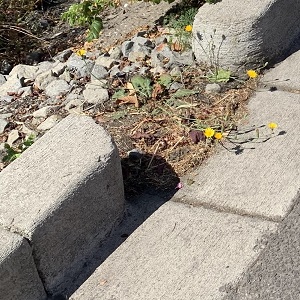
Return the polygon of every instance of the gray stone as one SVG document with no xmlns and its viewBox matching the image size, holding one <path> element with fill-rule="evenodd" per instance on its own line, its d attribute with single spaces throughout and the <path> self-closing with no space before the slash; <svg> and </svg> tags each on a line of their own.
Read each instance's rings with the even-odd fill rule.
<svg viewBox="0 0 300 300">
<path fill-rule="evenodd" d="M 146 55 L 144 52 L 138 51 L 131 51 L 128 56 L 128 60 L 132 62 L 135 62 L 140 61 L 144 59 L 145 59 Z"/>
<path fill-rule="evenodd" d="M 5 95 L 7 96 L 0 96 L 0 101 L 2 101 L 6 103 L 11 103 L 14 98 L 15 97 L 11 96 Z"/>
<path fill-rule="evenodd" d="M 122 43 L 121 50 L 124 57 L 128 57 L 129 54 L 132 50 L 134 43 L 135 42 L 130 41 L 126 41 Z"/>
<path fill-rule="evenodd" d="M 184 85 L 182 83 L 176 82 L 174 82 L 170 85 L 169 90 L 173 91 L 177 91 L 176 90 L 184 88 Z"/>
<path fill-rule="evenodd" d="M 70 73 L 74 75 L 75 77 L 80 78 L 86 78 L 84 77 L 90 78 L 92 69 L 93 69 L 94 63 L 93 61 L 87 59 L 83 59 L 79 56 L 75 54 L 72 54 L 68 60 L 67 63 L 67 67 Z"/>
<path fill-rule="evenodd" d="M 19 133 L 18 130 L 14 129 L 13 131 L 12 129 L 8 136 L 6 143 L 11 146 L 12 146 L 14 142 L 18 140 L 20 136 L 19 137 Z"/>
<path fill-rule="evenodd" d="M 155 39 L 155 43 L 158 47 L 158 45 L 167 43 L 167 39 L 166 36 L 162 35 L 163 36 L 160 36 L 156 38 Z"/>
<path fill-rule="evenodd" d="M 46 106 L 44 107 L 43 107 L 37 110 L 32 113 L 32 116 L 36 118 L 46 118 L 51 114 L 55 112 L 58 108 L 57 106 Z"/>
<path fill-rule="evenodd" d="M 106 69 L 106 68 L 101 65 L 95 64 L 91 73 L 91 82 L 99 81 L 100 80 L 105 78 L 109 75 Z"/>
<path fill-rule="evenodd" d="M 82 271 L 88 258 L 93 255 L 101 243 L 123 216 L 124 206 L 124 193 L 120 158 L 116 147 L 108 133 L 91 118 L 85 116 L 69 115 L 26 150 L 19 158 L 4 169 L 0 174 L 0 218 L 2 226 L 28 239 L 33 249 L 33 256 L 47 292 L 52 294 L 63 293 L 68 288 Z"/>
<path fill-rule="evenodd" d="M 0 237 L 1 241 L 0 246 L 0 300 L 45 300 L 47 297 L 40 279 L 34 262 L 32 256 L 32 250 L 28 242 L 21 236 L 2 229 L 0 227 Z"/>
<path fill-rule="evenodd" d="M 27 87 L 23 87 L 18 90 L 18 95 L 21 95 L 22 98 L 31 96 L 33 95 L 33 91 L 32 86 L 25 86 Z"/>
<path fill-rule="evenodd" d="M 112 67 L 109 72 L 110 77 L 112 77 L 116 76 L 116 74 L 120 72 L 119 66 L 117 65 L 116 65 Z"/>
<path fill-rule="evenodd" d="M 15 76 L 20 79 L 23 78 L 30 79 L 34 80 L 36 77 L 38 73 L 39 67 L 37 66 L 32 66 L 20 64 L 18 65 L 16 65 L 9 74 L 9 77 Z"/>
<path fill-rule="evenodd" d="M 91 84 L 87 84 L 85 90 L 83 91 L 83 95 L 86 102 L 92 104 L 101 104 L 109 100 L 109 97 L 107 89 L 103 88 L 101 84 L 95 83 L 96 84 L 89 83 Z"/>
<path fill-rule="evenodd" d="M 34 83 L 34 87 L 40 90 L 45 90 L 46 88 L 52 81 L 57 80 L 57 78 L 53 76 L 52 72 L 53 71 L 49 70 L 42 73 L 37 76 Z"/>
<path fill-rule="evenodd" d="M 6 81 L 6 79 L 4 75 L 0 74 L 0 85 L 4 84 Z"/>
<path fill-rule="evenodd" d="M 175 52 L 173 54 L 175 59 L 174 64 L 181 66 L 191 66 L 195 64 L 194 55 L 192 51 L 190 50 L 191 51 L 186 51 L 181 53 Z"/>
<path fill-rule="evenodd" d="M 55 59 L 63 63 L 67 61 L 69 57 L 73 54 L 73 51 L 71 49 L 67 49 L 63 51 L 56 55 L 54 58 Z"/>
<path fill-rule="evenodd" d="M 174 64 L 175 58 L 173 53 L 167 44 L 163 48 L 159 48 L 157 47 L 152 51 L 151 56 L 151 66 L 154 67 L 168 65 L 166 66 L 171 66 Z"/>
<path fill-rule="evenodd" d="M 53 115 L 49 117 L 38 126 L 37 129 L 41 131 L 45 131 L 50 129 L 59 123 L 62 118 L 61 116 L 57 115 Z"/>
<path fill-rule="evenodd" d="M 105 67 L 108 71 L 115 63 L 115 59 L 112 58 L 107 56 L 101 56 L 97 58 L 95 62 L 95 65 L 99 65 Z"/>
<path fill-rule="evenodd" d="M 7 121 L 3 118 L 0 117 L 0 133 L 1 135 L 4 131 L 6 126 L 7 126 L 8 122 L 9 121 Z"/>
<path fill-rule="evenodd" d="M 61 79 L 60 79 L 52 81 L 45 89 L 45 92 L 47 96 L 51 97 L 55 97 L 66 94 L 70 89 L 70 85 L 65 81 Z"/>
<path fill-rule="evenodd" d="M 0 93 L 0 97 L 7 96 L 9 92 L 10 93 L 14 93 L 17 94 L 19 89 L 23 86 L 22 85 L 21 80 L 16 76 L 18 75 L 11 75 L 13 76 L 9 76 L 6 82 L 1 85 Z"/>
<path fill-rule="evenodd" d="M 279 0 L 263 0 L 259 1 L 253 0 L 246 1 L 232 0 L 218 2 L 216 5 L 205 4 L 201 7 L 195 18 L 193 25 L 193 48 L 196 58 L 200 62 L 205 62 L 210 64 L 212 60 L 222 68 L 229 68 L 231 71 L 244 73 L 245 69 L 254 69 L 262 66 L 266 62 L 271 63 L 278 60 L 290 50 L 292 44 L 298 39 L 300 31 L 300 27 L 295 25 L 299 21 L 300 2 L 292 0 L 281 1 Z"/>
<path fill-rule="evenodd" d="M 44 62 L 40 62 L 37 66 L 38 68 L 37 75 L 38 75 L 45 72 L 50 70 L 56 67 L 59 63 L 58 61 L 53 62 L 49 61 L 42 61 Z"/>
<path fill-rule="evenodd" d="M 122 55 L 122 51 L 120 47 L 117 46 L 113 48 L 109 51 L 110 57 L 110 58 L 116 60 L 120 59 Z"/>
<path fill-rule="evenodd" d="M 219 84 L 215 83 L 210 83 L 212 84 L 207 84 L 205 88 L 205 92 L 208 93 L 219 93 L 221 90 L 221 86 Z"/>
<path fill-rule="evenodd" d="M 135 43 L 134 47 L 135 47 L 137 43 L 138 45 L 146 47 L 152 49 L 155 47 L 154 43 L 148 39 L 141 36 L 137 36 L 135 37 L 134 37 L 130 40 L 133 41 Z"/>
<path fill-rule="evenodd" d="M 54 77 L 58 77 L 63 74 L 66 68 L 67 67 L 65 63 L 60 63 L 62 62 L 58 63 L 55 67 L 51 69 L 52 74 Z"/>
<path fill-rule="evenodd" d="M 83 101 L 77 98 L 76 98 L 72 100 L 71 100 L 65 105 L 65 109 L 71 113 L 78 113 L 82 112 Z"/>
<path fill-rule="evenodd" d="M 181 70 L 182 69 L 178 66 L 174 66 L 170 71 L 170 75 L 173 77 L 180 77 L 182 73 Z"/>
</svg>

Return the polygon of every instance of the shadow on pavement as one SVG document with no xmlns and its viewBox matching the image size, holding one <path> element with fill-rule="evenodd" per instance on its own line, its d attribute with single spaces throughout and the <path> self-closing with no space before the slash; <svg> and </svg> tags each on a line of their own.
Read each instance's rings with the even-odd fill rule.
<svg viewBox="0 0 300 300">
<path fill-rule="evenodd" d="M 169 164 L 160 156 L 147 154 L 141 155 L 135 155 L 133 159 L 128 160 L 128 158 L 122 160 L 122 164 L 125 187 L 125 210 L 124 217 L 120 224 L 114 229 L 104 242 L 99 245 L 91 257 L 86 257 L 86 262 L 79 276 L 73 280 L 67 292 L 68 296 L 72 295 L 75 291 L 95 270 L 98 266 L 104 262 L 106 258 L 118 248 L 126 239 L 131 234 L 164 203 L 171 199 L 176 192 L 176 185 L 180 180 Z M 49 299 L 54 300 L 68 299 L 66 296 L 58 295 Z M 130 184 L 134 185 L 131 188 Z"/>
</svg>

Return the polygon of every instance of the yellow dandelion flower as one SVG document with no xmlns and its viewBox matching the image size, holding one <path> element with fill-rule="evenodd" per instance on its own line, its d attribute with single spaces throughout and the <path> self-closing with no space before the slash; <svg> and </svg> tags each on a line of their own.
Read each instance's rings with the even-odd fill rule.
<svg viewBox="0 0 300 300">
<path fill-rule="evenodd" d="M 188 25 L 186 26 L 185 27 L 185 31 L 190 32 L 191 32 L 193 28 L 192 25 Z"/>
<path fill-rule="evenodd" d="M 259 75 L 258 74 L 255 70 L 250 69 L 252 70 L 247 70 L 247 75 L 251 78 L 255 78 Z"/>
<path fill-rule="evenodd" d="M 214 129 L 213 129 L 209 127 L 204 130 L 204 135 L 208 138 L 209 138 L 213 137 L 215 133 Z"/>
<path fill-rule="evenodd" d="M 82 57 L 86 55 L 86 50 L 85 49 L 81 49 L 76 52 L 77 55 Z"/>
<path fill-rule="evenodd" d="M 214 135 L 215 139 L 220 140 L 222 139 L 223 135 L 221 132 L 216 132 Z"/>
<path fill-rule="evenodd" d="M 272 130 L 276 129 L 278 126 L 278 124 L 273 122 L 270 122 L 268 125 L 268 127 Z"/>
</svg>

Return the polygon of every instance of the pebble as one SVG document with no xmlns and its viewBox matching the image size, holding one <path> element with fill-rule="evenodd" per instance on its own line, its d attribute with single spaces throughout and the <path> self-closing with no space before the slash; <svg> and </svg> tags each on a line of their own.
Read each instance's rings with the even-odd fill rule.
<svg viewBox="0 0 300 300">
<path fill-rule="evenodd" d="M 65 94 L 70 90 L 70 85 L 64 80 L 60 79 L 52 81 L 45 89 L 45 92 L 47 96 L 52 97 L 56 97 Z"/>
<path fill-rule="evenodd" d="M 205 88 L 205 92 L 208 93 L 219 93 L 221 90 L 221 86 L 219 84 L 215 83 L 209 83 L 211 84 L 207 84 Z"/>
<path fill-rule="evenodd" d="M 2 134 L 4 132 L 5 128 L 6 127 L 8 123 L 4 118 L 0 118 L 0 134 Z"/>
<path fill-rule="evenodd" d="M 15 129 L 11 131 L 8 136 L 6 143 L 11 146 L 12 146 L 12 145 L 15 141 L 19 139 L 19 134 L 18 130 Z"/>
<path fill-rule="evenodd" d="M 87 84 L 85 90 L 83 91 L 83 95 L 86 102 L 90 104 L 102 104 L 109 100 L 109 95 L 107 89 L 103 88 L 101 85 L 91 84 Z"/>
<path fill-rule="evenodd" d="M 61 116 L 57 115 L 53 115 L 49 117 L 36 128 L 41 131 L 45 131 L 50 129 L 55 126 L 55 125 L 59 123 L 59 122 L 62 118 Z"/>
</svg>

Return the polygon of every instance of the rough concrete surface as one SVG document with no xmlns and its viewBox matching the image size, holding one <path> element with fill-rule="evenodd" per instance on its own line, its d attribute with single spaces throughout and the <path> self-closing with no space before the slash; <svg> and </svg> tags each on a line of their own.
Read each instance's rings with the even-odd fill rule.
<svg viewBox="0 0 300 300">
<path fill-rule="evenodd" d="M 223 300 L 295 300 L 300 299 L 300 258 L 299 254 L 300 248 L 300 203 L 298 199 L 294 209 L 279 226 L 278 234 L 269 237 L 268 245 L 257 260 L 251 267 L 243 277 L 238 284 L 232 284 L 228 290 L 228 294 Z"/>
<path fill-rule="evenodd" d="M 175 300 L 190 299 L 215 300 L 220 299 L 226 293 L 226 284 L 237 279 L 252 261 L 256 259 L 262 247 L 260 240 L 264 234 L 268 234 L 276 228 L 275 223 L 207 210 L 169 201 L 161 207 L 134 232 L 94 273 L 69 299 L 74 300 L 110 299 L 119 300 L 145 300 L 166 299 Z"/>
<path fill-rule="evenodd" d="M 300 51 L 297 51 L 286 59 L 281 63 L 276 66 L 265 73 L 261 81 L 261 87 L 275 87 L 278 89 L 288 91 L 295 92 L 300 90 L 300 80 L 299 82 L 300 74 L 300 63 L 299 65 L 300 57 Z"/>
<path fill-rule="evenodd" d="M 197 171 L 183 179 L 185 187 L 177 193 L 175 197 L 179 201 L 196 205 L 202 205 L 239 214 L 253 215 L 279 222 L 289 211 L 293 205 L 293 201 L 297 195 L 300 184 L 300 152 L 298 134 L 300 109 L 300 95 L 278 91 L 274 92 L 265 91 L 257 93 L 249 102 L 249 117 L 246 125 L 240 127 L 239 132 L 250 130 L 248 134 L 238 134 L 237 139 L 231 138 L 237 144 L 246 141 L 249 137 L 256 138 L 256 132 L 252 125 L 259 127 L 270 122 L 276 122 L 279 126 L 272 135 L 270 129 L 265 127 L 259 128 L 260 136 L 259 140 L 250 141 L 240 145 L 241 149 L 236 148 L 233 144 L 227 143 L 226 145 L 231 151 L 222 149 Z M 264 137 L 272 137 L 265 141 Z M 189 185 L 190 180 L 195 183 Z"/>
<path fill-rule="evenodd" d="M 198 13 L 195 18 L 193 26 L 193 49 L 197 60 L 215 64 L 221 67 L 237 72 L 256 67 L 262 67 L 265 62 L 274 63 L 284 56 L 299 37 L 300 29 L 299 24 L 300 2 L 292 0 L 250 0 L 246 1 L 234 0 L 226 0 L 213 5 L 207 4 L 200 8 Z"/>
<path fill-rule="evenodd" d="M 0 241 L 1 239 L 0 248 L 0 300 L 41 300 L 46 299 L 46 294 L 42 283 L 38 275 L 32 256 L 32 249 L 26 240 L 17 234 L 11 233 L 0 228 Z"/>
<path fill-rule="evenodd" d="M 20 158 L 12 163 L 0 173 L 0 224 L 5 228 L 29 239 L 33 250 L 33 256 L 39 272 L 48 293 L 55 293 L 64 291 L 68 286 L 94 247 L 104 239 L 123 215 L 124 203 L 123 185 L 120 160 L 117 149 L 107 132 L 89 117 L 70 115 L 62 121 L 25 151 Z"/>
</svg>

